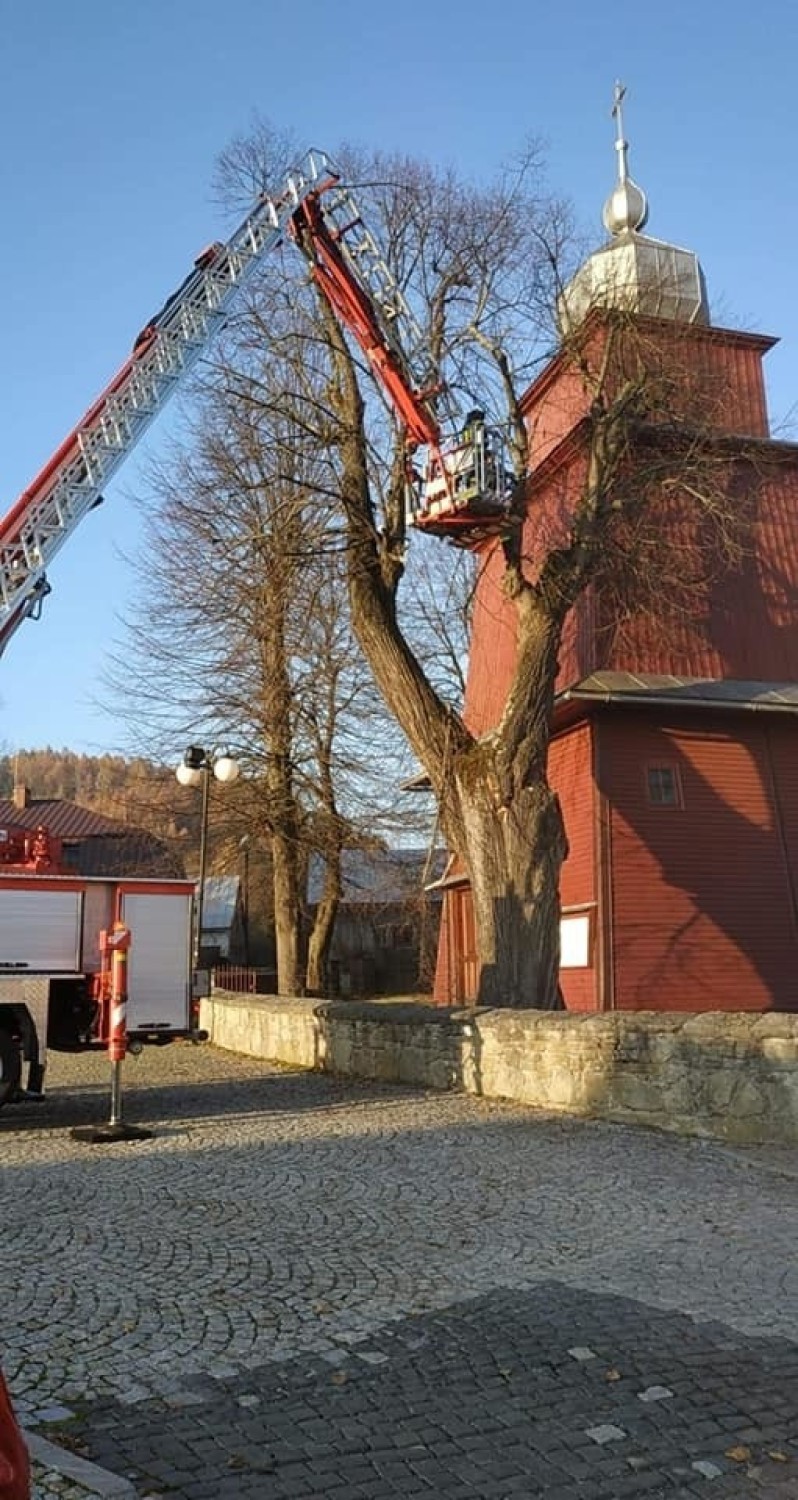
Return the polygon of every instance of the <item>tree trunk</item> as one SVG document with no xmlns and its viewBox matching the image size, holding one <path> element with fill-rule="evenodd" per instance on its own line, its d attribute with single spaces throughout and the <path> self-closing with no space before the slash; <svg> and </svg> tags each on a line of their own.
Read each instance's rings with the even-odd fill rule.
<svg viewBox="0 0 798 1500">
<path fill-rule="evenodd" d="M 342 495 L 347 521 L 347 565 L 352 626 L 383 696 L 428 775 L 448 845 L 464 860 L 471 883 L 481 975 L 479 1003 L 508 1007 L 556 1008 L 559 1002 L 559 879 L 567 843 L 558 799 L 547 783 L 546 768 L 560 637 L 565 608 L 555 560 L 544 588 L 526 580 L 519 536 L 505 551 L 504 590 L 516 607 L 518 631 L 515 673 L 499 725 L 477 741 L 462 718 L 442 702 L 399 628 L 395 603 L 403 565 L 399 530 L 378 531 L 371 506 L 362 403 L 353 366 L 340 333 L 330 329 L 340 381 Z"/>
<path fill-rule="evenodd" d="M 467 789 L 457 777 L 465 859 L 470 873 L 480 975 L 477 1004 L 495 1007 L 554 1009 L 560 1005 L 559 976 L 560 870 L 568 848 L 558 799 L 543 777 L 519 790 L 508 807 L 497 808 L 483 781 Z"/>
<path fill-rule="evenodd" d="M 325 879 L 322 898 L 318 906 L 309 940 L 306 967 L 306 992 L 311 995 L 325 995 L 328 991 L 328 961 L 341 894 L 340 856 L 337 856 L 334 864 L 327 863 L 325 867 Z"/>
<path fill-rule="evenodd" d="M 300 994 L 301 987 L 299 952 L 299 911 L 296 848 L 295 842 L 275 834 L 272 840 L 273 879 L 274 883 L 274 916 L 277 974 L 277 994 L 289 996 Z"/>
<path fill-rule="evenodd" d="M 268 817 L 271 831 L 274 919 L 278 994 L 289 996 L 301 993 L 298 811 L 293 780 L 292 712 L 293 700 L 286 640 L 289 576 L 274 554 L 262 557 L 263 576 L 259 590 L 257 627 L 261 662 L 260 710 L 266 753 L 265 783 L 268 799 Z"/>
</svg>

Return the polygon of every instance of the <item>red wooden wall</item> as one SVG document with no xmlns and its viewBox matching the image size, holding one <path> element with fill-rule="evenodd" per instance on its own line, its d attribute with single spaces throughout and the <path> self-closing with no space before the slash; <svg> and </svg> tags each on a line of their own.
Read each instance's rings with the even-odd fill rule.
<svg viewBox="0 0 798 1500">
<path fill-rule="evenodd" d="M 590 967 L 561 969 L 560 981 L 563 999 L 568 1010 L 593 1010 L 597 1008 L 597 959 L 599 955 L 596 868 L 596 825 L 592 759 L 592 725 L 584 723 L 554 739 L 550 747 L 549 772 L 551 784 L 560 797 L 569 847 L 561 878 L 561 905 L 566 921 L 569 909 L 579 908 L 588 916 L 591 928 Z"/>
<path fill-rule="evenodd" d="M 789 717 L 705 713 L 659 725 L 650 710 L 611 709 L 597 722 L 599 788 L 608 801 L 608 858 L 611 894 L 607 914 L 611 938 L 612 970 L 609 1004 L 619 1009 L 736 1010 L 798 1009 L 798 928 L 794 898 L 798 881 L 798 724 Z M 653 807 L 647 796 L 646 771 L 650 765 L 675 767 L 684 801 L 675 808 Z"/>
<path fill-rule="evenodd" d="M 630 346 L 652 371 L 668 369 L 702 412 L 702 421 L 710 413 L 713 427 L 717 432 L 761 438 L 769 436 L 766 396 L 762 363 L 764 356 L 777 341 L 770 337 L 733 330 L 639 319 L 640 335 L 630 335 Z M 590 400 L 571 350 L 563 350 L 553 359 L 524 395 L 522 405 L 531 436 L 531 468 L 534 472 L 587 413 Z M 594 372 L 599 368 L 606 335 L 600 318 L 594 321 L 584 343 L 585 362 Z"/>
<path fill-rule="evenodd" d="M 669 616 L 665 597 L 660 621 L 637 617 L 619 624 L 594 589 L 580 598 L 564 630 L 558 687 L 562 689 L 601 669 L 703 677 L 733 677 L 752 680 L 798 680 L 798 451 L 776 445 L 746 449 L 745 438 L 767 442 L 768 427 L 762 359 L 774 340 L 721 329 L 679 328 L 675 348 L 698 387 L 711 392 L 712 429 L 739 437 L 745 461 L 731 483 L 746 486 L 756 494 L 756 515 L 749 551 L 740 568 L 716 580 L 692 619 Z M 557 357 L 526 395 L 524 407 L 532 441 L 533 469 L 523 547 L 533 577 L 539 558 L 567 532 L 569 514 L 585 474 L 585 454 L 572 432 L 587 410 L 587 399 L 565 354 Z M 677 517 L 675 507 L 662 506 L 662 524 L 672 535 L 674 552 L 684 551 L 685 569 L 690 565 L 691 527 Z M 487 570 L 486 583 L 495 590 L 494 563 Z M 494 681 L 490 689 L 495 698 L 500 690 Z M 668 348 L 668 329 L 661 334 Z"/>
<path fill-rule="evenodd" d="M 473 734 L 478 736 L 496 725 L 503 710 L 514 668 L 516 653 L 516 616 L 514 608 L 501 591 L 501 578 L 504 564 L 500 548 L 494 546 L 486 549 L 480 556 L 478 581 L 474 597 L 464 711 L 465 722 Z"/>
<path fill-rule="evenodd" d="M 798 681 L 798 455 L 785 457 L 762 487 L 757 502 L 758 514 L 741 567 L 718 578 L 711 588 L 701 613 L 692 620 L 669 619 L 664 606 L 662 621 L 634 617 L 614 629 L 608 618 L 594 622 L 594 667 L 660 674 L 759 681 Z M 584 675 L 584 663 L 572 658 L 571 669 Z M 673 526 L 674 547 L 680 544 L 679 529 Z M 588 606 L 583 603 L 579 611 L 583 616 Z"/>
</svg>

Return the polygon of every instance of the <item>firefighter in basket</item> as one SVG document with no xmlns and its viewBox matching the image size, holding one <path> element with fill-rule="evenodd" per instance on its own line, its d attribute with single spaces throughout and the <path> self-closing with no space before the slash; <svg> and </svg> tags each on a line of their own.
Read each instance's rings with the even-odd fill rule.
<svg viewBox="0 0 798 1500">
<path fill-rule="evenodd" d="M 489 465 L 493 462 L 488 447 L 484 411 L 474 408 L 467 415 L 456 444 L 435 461 L 434 467 L 429 471 L 424 496 L 424 509 L 430 512 L 464 508 L 484 495 L 489 481 Z"/>
</svg>

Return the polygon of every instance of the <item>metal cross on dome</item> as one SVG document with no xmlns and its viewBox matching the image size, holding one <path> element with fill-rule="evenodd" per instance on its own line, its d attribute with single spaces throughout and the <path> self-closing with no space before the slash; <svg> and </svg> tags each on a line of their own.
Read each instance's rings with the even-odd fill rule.
<svg viewBox="0 0 798 1500">
<path fill-rule="evenodd" d="M 618 164 L 619 180 L 622 184 L 628 179 L 628 169 L 626 156 L 628 149 L 628 144 L 624 138 L 623 129 L 622 102 L 626 94 L 626 86 L 617 80 L 614 87 L 613 104 L 611 113 L 616 122 L 616 150 L 618 154 Z"/>
</svg>

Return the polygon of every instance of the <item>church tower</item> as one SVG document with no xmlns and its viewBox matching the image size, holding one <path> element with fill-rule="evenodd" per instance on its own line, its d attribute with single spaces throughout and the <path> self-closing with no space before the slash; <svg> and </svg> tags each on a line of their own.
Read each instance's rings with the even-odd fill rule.
<svg viewBox="0 0 798 1500">
<path fill-rule="evenodd" d="M 629 173 L 620 84 L 615 92 L 617 179 L 602 213 L 608 240 L 586 260 L 560 294 L 557 311 L 562 345 L 522 399 L 532 447 L 523 547 L 531 566 L 565 532 L 584 478 L 584 429 L 591 399 L 573 352 L 604 336 L 608 316 L 620 314 L 651 357 L 653 371 L 668 366 L 682 436 L 691 422 L 729 470 L 728 505 L 745 518 L 744 543 L 696 583 L 696 604 L 686 615 L 675 610 L 670 582 L 693 565 L 690 535 L 674 507 L 668 465 L 668 423 L 661 426 L 662 503 L 654 506 L 662 571 L 659 606 L 642 610 L 598 581 L 583 593 L 565 621 L 548 774 L 561 799 L 570 849 L 561 880 L 562 993 L 568 1009 L 798 1010 L 798 448 L 770 439 L 762 363 L 773 338 L 712 325 L 702 269 L 695 253 L 646 235 L 649 203 Z M 503 562 L 496 542 L 485 547 L 474 613 L 465 712 L 469 728 L 479 736 L 499 721 L 516 660 L 514 615 L 500 588 Z M 469 884 L 454 874 L 446 886 L 436 989 L 439 1003 L 465 1003 L 477 993 Z"/>
</svg>

